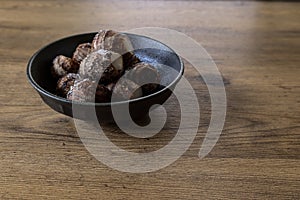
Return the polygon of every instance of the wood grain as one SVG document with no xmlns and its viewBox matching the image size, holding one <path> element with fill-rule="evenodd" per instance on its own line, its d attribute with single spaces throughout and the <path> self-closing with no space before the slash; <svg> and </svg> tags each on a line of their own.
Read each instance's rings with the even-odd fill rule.
<svg viewBox="0 0 300 200">
<path fill-rule="evenodd" d="M 1 0 L 0 11 L 0 58 L 1 62 L 0 89 L 0 199 L 300 199 L 300 84 L 299 80 L 300 70 L 300 7 L 300 3 L 262 2 L 210 2 L 188 1 L 69 1 Z M 228 108 L 225 126 L 222 135 L 214 149 L 205 159 L 199 160 L 197 154 L 210 120 L 210 102 L 207 88 L 192 66 L 187 63 L 186 76 L 193 86 L 198 96 L 201 109 L 201 121 L 197 137 L 187 152 L 173 164 L 156 172 L 141 174 L 122 173 L 112 169 L 99 162 L 85 149 L 76 132 L 72 119 L 57 113 L 46 106 L 28 83 L 25 73 L 27 62 L 32 54 L 46 44 L 62 37 L 79 33 L 96 31 L 101 28 L 109 28 L 117 30 L 125 30 L 146 26 L 154 26 L 171 28 L 187 34 L 203 45 L 216 62 L 225 80 Z M 107 135 L 114 143 L 127 150 L 135 152 L 146 152 L 155 150 L 168 143 L 175 134 L 179 115 L 172 112 L 162 133 L 148 140 L 131 138 L 119 131 L 117 127 L 110 124 L 103 125 Z M 177 102 L 171 98 L 169 105 L 169 111 Z"/>
</svg>

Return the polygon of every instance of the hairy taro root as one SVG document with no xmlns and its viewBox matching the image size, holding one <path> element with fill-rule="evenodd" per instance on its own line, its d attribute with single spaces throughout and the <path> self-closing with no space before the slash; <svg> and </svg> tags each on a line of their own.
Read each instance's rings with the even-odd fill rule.
<svg viewBox="0 0 300 200">
<path fill-rule="evenodd" d="M 72 86 L 67 94 L 66 98 L 73 101 L 88 102 L 94 102 L 98 103 L 105 102 L 109 102 L 111 97 L 111 91 L 108 89 L 103 85 L 99 85 L 95 82 L 88 79 L 83 79 L 81 80 L 75 80 L 74 85 Z"/>
<path fill-rule="evenodd" d="M 112 99 L 113 101 L 126 100 L 137 98 L 142 96 L 143 95 L 142 90 L 140 86 L 134 82 L 130 80 L 125 78 L 121 78 L 116 84 L 113 89 L 113 98 L 115 99 Z"/>
<path fill-rule="evenodd" d="M 118 54 L 114 52 L 106 50 L 101 49 L 91 53 L 82 61 L 80 65 L 79 72 L 80 76 L 85 78 L 89 78 L 94 81 L 98 81 L 98 79 L 100 83 L 109 83 L 115 80 L 120 77 L 124 70 L 123 67 L 123 61 L 122 57 Z"/>
<path fill-rule="evenodd" d="M 90 102 L 94 100 L 95 90 L 97 86 L 97 83 L 94 82 L 89 80 L 90 79 L 83 79 L 81 80 L 75 80 L 74 84 L 70 89 L 66 96 L 69 100 L 84 102 Z"/>
<path fill-rule="evenodd" d="M 85 43 L 78 45 L 75 51 L 74 51 L 72 59 L 79 64 L 80 64 L 83 59 L 91 52 L 91 43 Z"/>
<path fill-rule="evenodd" d="M 79 66 L 79 64 L 72 59 L 68 57 L 62 55 L 58 55 L 53 61 L 53 64 L 51 70 L 52 74 L 55 78 L 59 78 L 69 73 L 77 73 Z"/>
<path fill-rule="evenodd" d="M 133 47 L 131 42 L 129 38 L 125 34 L 116 32 L 112 30 L 100 30 L 95 36 L 92 42 L 92 50 L 95 51 L 101 49 L 103 49 L 113 51 L 122 55 L 125 53 L 133 51 Z"/>
<path fill-rule="evenodd" d="M 100 30 L 95 36 L 92 42 L 92 51 L 95 51 L 101 49 L 109 50 L 117 53 L 121 55 L 122 55 L 124 62 L 124 68 L 126 69 L 141 61 L 134 55 L 133 51 L 134 49 L 132 44 L 130 40 L 127 35 L 123 33 L 119 33 L 112 30 Z"/>
<path fill-rule="evenodd" d="M 160 76 L 156 68 L 151 65 L 151 64 L 143 62 L 141 62 L 136 64 L 135 64 L 132 69 L 131 69 L 126 73 L 126 77 L 141 86 L 144 94 L 148 94 L 156 90 L 159 85 L 160 81 Z"/>
<path fill-rule="evenodd" d="M 62 77 L 58 80 L 56 90 L 58 95 L 63 96 L 61 97 L 66 97 L 66 96 L 70 89 L 74 84 L 75 80 L 79 79 L 79 75 L 74 73 L 68 73 L 68 74 Z"/>
</svg>

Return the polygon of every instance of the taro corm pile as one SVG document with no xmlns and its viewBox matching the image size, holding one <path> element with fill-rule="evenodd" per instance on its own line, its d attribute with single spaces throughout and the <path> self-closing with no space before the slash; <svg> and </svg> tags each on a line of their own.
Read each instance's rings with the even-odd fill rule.
<svg viewBox="0 0 300 200">
<path fill-rule="evenodd" d="M 134 55 L 132 43 L 126 34 L 117 32 L 110 30 L 100 30 L 95 36 L 91 43 L 85 43 L 78 45 L 71 58 L 61 55 L 57 56 L 53 61 L 51 71 L 54 78 L 58 79 L 56 89 L 57 95 L 71 100 L 83 102 L 110 102 L 113 93 L 117 100 L 125 100 L 137 98 L 155 91 L 159 85 L 160 79 L 159 72 L 150 64 L 141 61 Z"/>
</svg>

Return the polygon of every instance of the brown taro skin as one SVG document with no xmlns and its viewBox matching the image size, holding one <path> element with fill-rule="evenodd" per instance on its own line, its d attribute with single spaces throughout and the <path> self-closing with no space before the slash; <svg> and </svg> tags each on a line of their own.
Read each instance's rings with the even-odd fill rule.
<svg viewBox="0 0 300 200">
<path fill-rule="evenodd" d="M 144 94 L 149 94 L 153 92 L 158 88 L 160 81 L 160 77 L 159 73 L 155 67 L 148 63 L 142 62 L 135 64 L 131 70 L 126 73 L 126 77 L 141 86 Z"/>
<path fill-rule="evenodd" d="M 109 50 L 117 53 L 121 55 L 122 55 L 124 62 L 124 68 L 126 69 L 132 66 L 140 61 L 136 55 L 133 52 L 134 49 L 132 43 L 129 38 L 126 34 L 117 32 L 112 30 L 100 30 L 95 36 L 93 40 L 91 45 L 92 47 L 92 51 L 95 51 L 101 49 Z"/>
<path fill-rule="evenodd" d="M 78 74 L 72 73 L 68 73 L 68 74 L 60 78 L 57 83 L 56 91 L 58 95 L 62 97 L 66 97 L 66 96 L 70 89 L 74 84 L 75 80 L 79 79 L 80 78 Z"/>
<path fill-rule="evenodd" d="M 94 37 L 92 43 L 92 51 L 95 51 L 101 49 L 112 50 L 112 45 L 114 37 L 114 36 L 118 33 L 112 30 L 100 30 Z"/>
<path fill-rule="evenodd" d="M 112 101 L 119 101 L 133 99 L 141 97 L 143 95 L 141 87 L 134 82 L 130 80 L 125 78 L 121 78 L 116 84 L 113 89 L 113 97 Z"/>
<path fill-rule="evenodd" d="M 76 79 L 73 86 L 70 89 L 66 96 L 68 100 L 83 102 L 94 102 L 98 103 L 109 102 L 111 98 L 111 91 L 103 85 L 98 85 L 97 83 L 86 78 L 87 79 L 78 80 Z"/>
<path fill-rule="evenodd" d="M 130 40 L 127 36 L 126 34 L 121 33 L 111 30 L 100 30 L 95 36 L 92 42 L 92 51 L 97 51 L 95 50 L 103 49 L 113 51 L 122 55 L 127 52 L 129 52 L 133 50 L 133 48 L 132 44 Z"/>
<path fill-rule="evenodd" d="M 79 44 L 73 54 L 73 55 L 72 59 L 79 64 L 80 64 L 83 59 L 91 52 L 91 43 L 81 43 L 83 44 Z"/>
<path fill-rule="evenodd" d="M 66 75 L 66 74 L 71 73 L 77 73 L 77 72 L 79 68 L 79 64 L 72 59 L 63 55 L 60 55 L 56 57 L 55 58 L 53 61 L 53 64 L 51 68 L 51 72 L 54 78 L 59 78 Z"/>
<path fill-rule="evenodd" d="M 86 79 L 79 80 L 75 80 L 74 84 L 70 89 L 66 96 L 68 100 L 83 102 L 93 102 L 94 100 L 97 84 L 97 83 L 86 78 Z"/>
<path fill-rule="evenodd" d="M 91 53 L 82 61 L 80 65 L 79 72 L 80 76 L 84 78 L 88 78 L 94 81 L 98 81 L 101 83 L 109 83 L 114 81 L 120 77 L 124 70 L 123 67 L 123 61 L 122 57 L 118 54 L 114 52 L 106 50 L 101 49 Z"/>
</svg>

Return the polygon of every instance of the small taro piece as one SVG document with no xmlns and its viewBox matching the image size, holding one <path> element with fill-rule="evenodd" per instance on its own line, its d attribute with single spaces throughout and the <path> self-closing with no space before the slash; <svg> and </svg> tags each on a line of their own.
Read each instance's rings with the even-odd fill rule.
<svg viewBox="0 0 300 200">
<path fill-rule="evenodd" d="M 95 94 L 97 85 L 97 83 L 88 79 L 83 79 L 81 80 L 75 80 L 74 84 L 70 89 L 66 96 L 67 98 L 68 99 L 73 101 L 88 102 L 93 102 L 95 98 Z"/>
<path fill-rule="evenodd" d="M 73 52 L 73 56 L 72 59 L 76 62 L 80 64 L 83 59 L 91 52 L 91 44 L 89 43 L 85 43 L 78 45 L 74 53 Z"/>
<path fill-rule="evenodd" d="M 124 71 L 123 66 L 123 61 L 122 57 L 118 54 L 114 52 L 106 50 L 101 49 L 91 53 L 82 61 L 80 65 L 79 72 L 80 76 L 84 78 L 89 78 L 94 81 L 98 81 L 101 83 L 109 83 L 119 78 L 123 72 Z"/>
<path fill-rule="evenodd" d="M 142 62 L 135 64 L 131 70 L 126 73 L 126 77 L 141 86 L 144 94 L 149 94 L 156 90 L 158 88 L 160 81 L 160 76 L 156 68 L 151 65 L 151 64 L 143 62 Z"/>
<path fill-rule="evenodd" d="M 66 96 L 70 89 L 70 87 L 74 85 L 75 80 L 79 79 L 79 75 L 74 73 L 68 73 L 68 74 L 62 77 L 58 80 L 56 89 L 57 93 L 59 96 L 66 97 Z"/>
<path fill-rule="evenodd" d="M 125 78 L 121 78 L 116 84 L 113 89 L 113 94 L 114 92 L 113 98 L 116 98 L 112 101 L 126 100 L 137 98 L 143 96 L 141 87 L 134 82 L 130 80 Z"/>
<path fill-rule="evenodd" d="M 75 80 L 74 84 L 70 89 L 66 96 L 68 97 L 66 98 L 73 101 L 86 102 L 97 102 L 95 103 L 109 102 L 111 97 L 111 91 L 103 85 L 99 85 L 95 82 L 88 79 L 85 79 L 81 80 Z"/>
<path fill-rule="evenodd" d="M 122 54 L 133 51 L 133 47 L 131 42 L 127 35 L 123 33 L 116 32 L 112 30 L 100 30 L 95 36 L 92 42 L 92 50 L 95 51 L 101 49 L 103 49 L 113 51 L 119 53 L 120 55 L 124 55 Z"/>
<path fill-rule="evenodd" d="M 133 51 L 134 49 L 132 44 L 129 38 L 126 34 L 117 32 L 112 30 L 100 30 L 95 36 L 92 42 L 92 51 L 95 51 L 101 49 L 109 50 L 117 53 L 121 55 L 122 55 L 124 62 L 124 68 L 126 69 L 131 66 L 140 61 L 134 54 Z"/>
<path fill-rule="evenodd" d="M 63 76 L 69 73 L 77 73 L 79 67 L 78 63 L 74 61 L 70 58 L 62 55 L 58 55 L 53 61 L 53 64 L 51 70 L 52 75 L 56 78 L 62 77 Z"/>
</svg>

